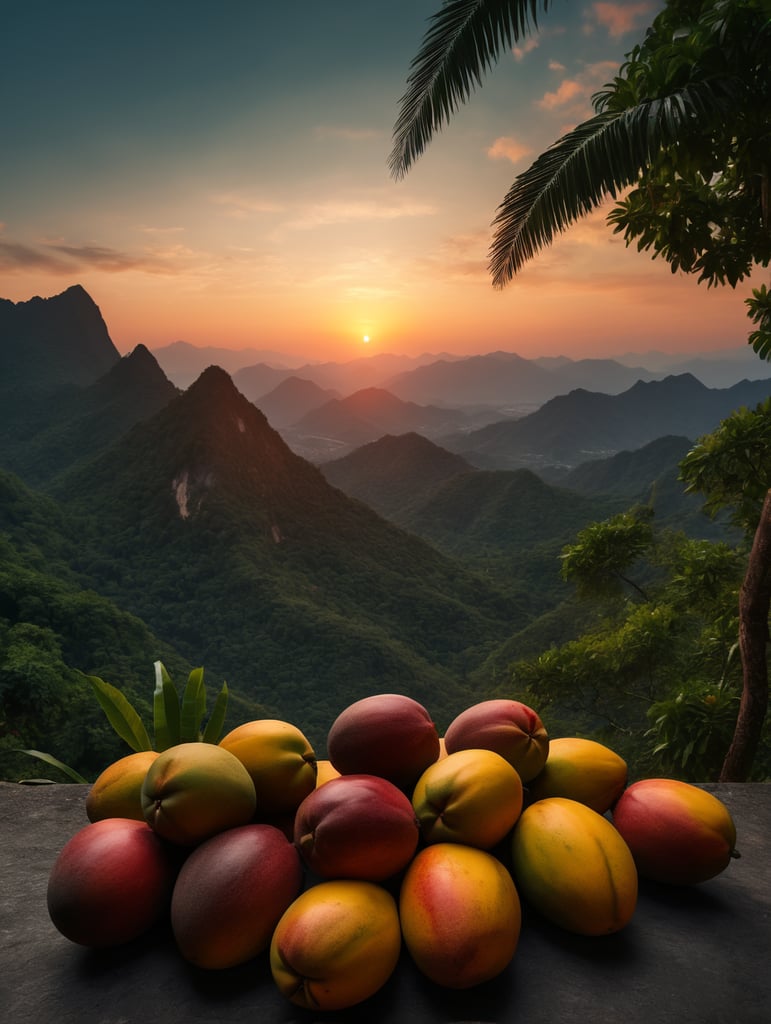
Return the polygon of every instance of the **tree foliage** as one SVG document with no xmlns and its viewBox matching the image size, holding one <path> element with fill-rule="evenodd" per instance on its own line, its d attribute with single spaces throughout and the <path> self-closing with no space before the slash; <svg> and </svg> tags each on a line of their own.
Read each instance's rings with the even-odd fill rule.
<svg viewBox="0 0 771 1024">
<path fill-rule="evenodd" d="M 694 273 L 709 286 L 742 282 L 756 265 L 766 267 L 771 259 L 771 22 L 768 0 L 669 0 L 640 43 L 629 52 L 616 77 L 594 96 L 595 115 L 562 136 L 515 180 L 497 211 L 489 260 L 493 283 L 501 288 L 555 236 L 610 198 L 618 200 L 608 220 L 627 242 L 664 259 L 674 272 Z M 405 174 L 439 128 L 482 81 L 504 47 L 537 24 L 539 5 L 535 0 L 458 0 L 444 4 L 434 16 L 412 68 L 395 127 L 390 166 L 395 177 Z M 749 339 L 759 356 L 771 356 L 771 311 L 766 289 L 755 289 L 747 311 L 756 327 Z"/>
</svg>

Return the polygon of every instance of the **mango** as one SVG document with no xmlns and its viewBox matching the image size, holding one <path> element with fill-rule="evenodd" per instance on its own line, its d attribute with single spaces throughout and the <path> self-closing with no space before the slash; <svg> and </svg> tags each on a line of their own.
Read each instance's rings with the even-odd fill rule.
<svg viewBox="0 0 771 1024">
<path fill-rule="evenodd" d="M 141 800 L 141 788 L 149 766 L 159 755 L 154 751 L 140 751 L 128 755 L 115 761 L 102 771 L 90 788 L 86 797 L 86 811 L 89 821 L 94 822 L 111 817 L 130 818 L 141 821 L 145 821 Z"/>
<path fill-rule="evenodd" d="M 379 885 L 366 881 L 345 879 L 324 881 L 305 890 L 287 909 L 279 921 L 272 938 L 269 957 L 272 976 L 279 990 L 294 1004 L 313 1011 L 340 1010 L 357 1004 L 370 997 L 386 983 L 396 967 L 401 952 L 401 935 L 397 907 L 393 896 Z"/>
<path fill-rule="evenodd" d="M 172 930 L 178 949 L 186 960 L 201 968 L 216 970 L 238 966 L 268 949 L 275 926 L 286 909 L 302 890 L 303 874 L 299 853 L 280 830 L 265 824 L 250 824 L 226 830 L 198 845 L 189 855 L 182 866 L 173 889 L 170 913 Z"/>
<path fill-rule="evenodd" d="M 294 827 L 294 840 L 305 864 L 317 875 L 325 879 L 343 878 L 384 881 L 404 868 L 414 855 L 421 835 L 410 799 L 391 782 L 379 776 L 363 775 L 344 775 L 330 781 L 307 796 L 297 809 Z"/>
<path fill-rule="evenodd" d="M 329 759 L 318 758 L 317 761 L 317 769 L 316 788 L 320 786 L 334 778 L 340 777 L 340 773 L 336 770 Z"/>
<path fill-rule="evenodd" d="M 427 766 L 437 760 L 440 748 L 438 732 L 428 712 L 420 703 L 405 695 L 388 693 L 374 695 L 355 702 L 343 710 L 334 721 L 327 735 L 327 753 L 335 769 L 342 774 L 366 774 L 382 776 L 410 795 L 417 780 Z"/>
<path fill-rule="evenodd" d="M 490 850 L 507 835 L 520 815 L 523 804 L 523 787 L 519 774 L 503 757 L 493 751 L 482 749 L 466 749 L 447 755 L 428 767 L 416 784 L 412 798 L 412 805 L 420 825 L 421 835 L 426 843 L 456 842 Z"/>
<path fill-rule="evenodd" d="M 547 758 L 549 746 L 548 734 L 539 716 L 533 709 L 518 701 L 506 699 L 491 699 L 474 704 L 459 714 L 450 724 L 445 733 L 445 744 L 448 754 L 462 749 L 481 748 L 492 750 L 504 757 L 517 771 L 523 783 L 528 783 L 542 770 Z"/>
<path fill-rule="evenodd" d="M 618 800 L 613 810 L 613 822 L 630 848 L 640 875 L 652 880 L 672 884 L 698 884 L 716 876 L 726 868 L 736 853 L 736 828 L 730 812 L 720 799 L 707 791 L 691 784 L 666 778 L 652 778 L 638 781 L 629 786 Z"/>
<path fill-rule="evenodd" d="M 465 989 L 492 979 L 504 971 L 513 958 L 518 944 L 521 926 L 521 908 L 518 894 L 511 876 L 502 863 L 489 852 L 458 843 L 437 843 L 421 850 L 412 861 L 403 879 L 399 896 L 399 911 L 404 943 L 417 968 L 433 982 L 448 988 Z"/>
<path fill-rule="evenodd" d="M 256 803 L 254 786 L 247 770 L 234 754 L 217 745 L 201 742 L 189 742 L 173 746 L 160 753 L 149 768 L 141 789 L 142 807 L 146 822 L 163 838 L 183 846 L 192 846 L 226 829 L 249 823 L 254 816 Z"/>
<path fill-rule="evenodd" d="M 601 814 L 609 810 L 623 791 L 628 779 L 628 769 L 625 760 L 607 746 L 592 740 L 575 737 L 551 738 L 547 759 L 542 770 L 529 784 L 529 798 L 531 802 L 550 797 L 565 797 L 582 803 Z"/>
<path fill-rule="evenodd" d="M 624 840 L 608 819 L 578 801 L 557 797 L 541 799 L 525 809 L 513 830 L 511 844 L 512 872 L 521 896 L 546 918 L 562 928 L 580 935 L 597 936 L 615 933 L 628 924 L 636 908 L 638 889 L 638 875 L 632 855 Z"/>
<path fill-rule="evenodd" d="M 52 922 L 59 932 L 74 943 L 93 948 L 111 947 L 131 941 L 147 931 L 167 914 L 176 872 L 176 864 L 167 847 L 144 821 L 111 817 L 87 825 L 74 834 L 60 851 L 50 871 L 47 888 L 47 907 Z"/>
<path fill-rule="evenodd" d="M 294 812 L 302 799 L 315 788 L 317 773 L 315 753 L 309 741 L 299 728 L 288 722 L 272 719 L 262 719 L 247 722 L 233 729 L 220 740 L 219 746 L 235 755 L 245 766 L 253 782 L 257 804 L 257 813 L 260 819 Z"/>
</svg>

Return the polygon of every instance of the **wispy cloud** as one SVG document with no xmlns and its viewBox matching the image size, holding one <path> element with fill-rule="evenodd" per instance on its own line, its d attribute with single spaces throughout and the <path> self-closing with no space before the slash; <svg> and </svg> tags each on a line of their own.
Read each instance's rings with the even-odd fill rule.
<svg viewBox="0 0 771 1024">
<path fill-rule="evenodd" d="M 611 37 L 618 38 L 639 27 L 649 20 L 655 5 L 649 0 L 638 0 L 638 2 L 625 3 L 597 2 L 591 5 L 587 27 L 592 30 L 594 22 L 606 29 Z"/>
<path fill-rule="evenodd" d="M 487 150 L 487 156 L 492 159 L 505 159 L 515 164 L 532 153 L 532 149 L 510 136 L 502 136 L 497 138 Z"/>
<path fill-rule="evenodd" d="M 572 120 L 572 124 L 568 124 L 562 130 L 568 129 L 592 114 L 593 110 L 591 103 L 592 96 L 618 72 L 618 63 L 611 61 L 602 61 L 586 66 L 579 74 L 562 80 L 556 90 L 546 93 L 535 105 L 543 110 L 558 113 L 565 119 Z"/>
<path fill-rule="evenodd" d="M 163 249 L 146 250 L 136 253 L 93 244 L 69 245 L 62 242 L 41 242 L 35 245 L 10 241 L 0 240 L 0 270 L 10 273 L 34 270 L 54 275 L 66 276 L 78 271 L 99 271 L 112 274 L 133 271 L 151 274 L 175 275 L 186 271 L 197 258 L 190 250 L 182 246 L 174 246 Z"/>
<path fill-rule="evenodd" d="M 515 46 L 511 49 L 516 61 L 520 62 L 524 59 L 526 55 L 538 48 L 539 44 L 539 39 L 535 36 L 531 36 L 521 45 Z"/>
</svg>

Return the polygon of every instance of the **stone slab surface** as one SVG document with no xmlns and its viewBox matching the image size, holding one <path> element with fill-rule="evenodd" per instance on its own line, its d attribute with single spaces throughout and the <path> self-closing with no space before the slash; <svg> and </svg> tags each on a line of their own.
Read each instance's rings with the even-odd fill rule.
<svg viewBox="0 0 771 1024">
<path fill-rule="evenodd" d="M 183 962 L 165 928 L 117 950 L 97 953 L 72 944 L 53 928 L 46 909 L 46 880 L 59 849 L 85 823 L 85 787 L 72 785 L 28 786 L 0 783 L 0 1020 L 15 1024 L 186 1024 L 245 1022 L 257 1024 L 312 1024 L 317 1021 L 410 1024 L 607 1024 L 766 1024 L 771 1015 L 771 784 L 707 786 L 726 803 L 736 821 L 740 854 L 719 877 L 693 888 L 674 888 L 642 883 L 637 911 L 631 923 L 615 936 L 589 940 L 567 934 L 526 913 L 517 954 L 506 972 L 492 982 L 462 993 L 442 989 L 422 979 L 405 956 L 387 986 L 366 1003 L 342 1012 L 313 1014 L 294 1007 L 274 988 L 265 957 L 228 972 L 199 972 Z"/>
</svg>

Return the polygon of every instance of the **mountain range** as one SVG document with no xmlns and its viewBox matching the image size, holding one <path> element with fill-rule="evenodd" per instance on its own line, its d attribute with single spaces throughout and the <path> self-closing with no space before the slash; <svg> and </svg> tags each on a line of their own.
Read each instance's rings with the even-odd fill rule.
<svg viewBox="0 0 771 1024">
<path fill-rule="evenodd" d="M 337 392 L 329 378 L 320 384 L 291 371 L 260 394 L 262 410 L 220 365 L 208 365 L 183 391 L 143 345 L 121 358 L 93 301 L 77 286 L 54 299 L 0 305 L 0 359 L 11 371 L 0 383 L 0 600 L 0 692 L 23 702 L 25 674 L 14 674 L 4 653 L 12 638 L 26 658 L 35 652 L 37 676 L 78 690 L 77 670 L 111 675 L 113 683 L 136 685 L 138 655 L 161 657 L 178 667 L 203 664 L 215 679 L 226 678 L 240 710 L 301 723 L 320 749 L 335 714 L 356 698 L 387 689 L 409 693 L 429 706 L 441 727 L 493 685 L 484 668 L 512 639 L 558 607 L 569 593 L 558 572 L 559 549 L 584 525 L 654 495 L 675 522 L 696 522 L 697 509 L 678 505 L 676 464 L 703 424 L 768 394 L 769 381 L 713 390 L 688 375 L 638 382 L 615 396 L 576 388 L 528 413 L 476 426 L 474 405 L 422 404 L 375 384 Z M 287 443 L 290 433 L 348 432 L 346 458 L 315 464 Z M 406 371 L 388 357 L 376 363 L 391 382 L 429 376 L 434 363 L 427 356 Z M 494 365 L 521 368 L 519 357 L 502 356 Z M 364 361 L 350 372 L 350 380 L 375 366 Z M 493 364 L 480 356 L 479 381 Z M 534 452 L 542 462 L 543 476 L 532 471 Z M 464 363 L 447 359 L 440 372 Z M 358 437 L 375 437 L 357 448 Z"/>
</svg>

